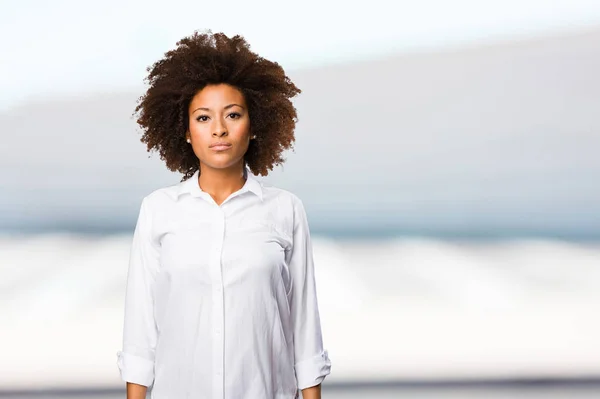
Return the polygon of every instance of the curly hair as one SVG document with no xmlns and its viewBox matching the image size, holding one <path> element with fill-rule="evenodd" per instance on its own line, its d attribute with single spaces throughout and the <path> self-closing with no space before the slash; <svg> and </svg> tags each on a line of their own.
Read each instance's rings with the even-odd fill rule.
<svg viewBox="0 0 600 399">
<path fill-rule="evenodd" d="M 222 33 L 213 33 L 208 29 L 204 34 L 196 31 L 191 35 L 179 40 L 175 49 L 166 52 L 162 58 L 146 69 L 149 74 L 144 80 L 150 85 L 145 94 L 139 98 L 133 116 L 137 116 L 137 122 L 143 131 L 140 141 L 146 144 L 148 152 L 157 151 L 169 170 L 183 173 L 182 181 L 192 176 L 199 168 L 199 162 L 192 148 L 186 141 L 185 133 L 189 123 L 188 107 L 194 96 L 207 85 L 225 83 L 231 85 L 241 91 L 248 106 L 251 130 L 257 139 L 251 141 L 243 160 L 253 174 L 266 176 L 273 167 L 284 162 L 282 152 L 293 147 L 297 113 L 290 99 L 301 92 L 287 76 L 279 64 L 261 57 L 250 50 L 250 46 L 242 36 L 236 35 L 230 38 Z"/>
</svg>

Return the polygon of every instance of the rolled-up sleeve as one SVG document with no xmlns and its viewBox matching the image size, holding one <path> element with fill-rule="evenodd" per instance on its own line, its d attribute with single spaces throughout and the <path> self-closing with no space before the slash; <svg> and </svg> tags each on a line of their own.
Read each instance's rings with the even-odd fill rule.
<svg viewBox="0 0 600 399">
<path fill-rule="evenodd" d="M 154 317 L 153 292 L 155 277 L 159 267 L 159 250 L 153 242 L 151 233 L 152 223 L 152 215 L 149 208 L 147 198 L 144 198 L 141 204 L 133 237 L 129 259 L 125 298 L 122 350 L 117 351 L 117 363 L 122 380 L 146 386 L 152 386 L 154 379 L 154 360 L 157 337 L 157 331 Z"/>
<path fill-rule="evenodd" d="M 290 307 L 293 325 L 294 339 L 295 371 L 299 390 L 320 384 L 330 372 L 331 364 L 327 350 L 324 349 L 316 289 L 312 246 L 307 216 L 302 201 L 296 197 L 294 204 L 293 244 L 289 254 L 288 264 L 291 276 Z"/>
</svg>

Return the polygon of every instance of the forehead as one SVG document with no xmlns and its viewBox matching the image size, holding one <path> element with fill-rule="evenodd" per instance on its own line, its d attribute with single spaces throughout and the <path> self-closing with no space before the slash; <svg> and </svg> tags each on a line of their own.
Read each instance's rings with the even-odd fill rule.
<svg viewBox="0 0 600 399">
<path fill-rule="evenodd" d="M 229 103 L 234 102 L 243 105 L 245 105 L 244 97 L 241 91 L 237 88 L 228 84 L 223 83 L 219 84 L 209 84 L 195 94 L 191 102 L 190 106 L 195 105 L 200 105 L 210 103 Z"/>
</svg>

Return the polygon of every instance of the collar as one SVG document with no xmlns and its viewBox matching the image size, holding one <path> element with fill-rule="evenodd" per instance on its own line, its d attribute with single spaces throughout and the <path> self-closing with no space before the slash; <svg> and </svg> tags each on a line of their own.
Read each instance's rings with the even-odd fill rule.
<svg viewBox="0 0 600 399">
<path fill-rule="evenodd" d="M 175 194 L 178 200 L 182 194 L 187 193 L 194 197 L 202 197 L 210 194 L 202 190 L 198 184 L 199 170 L 197 170 L 194 175 L 183 182 L 179 183 Z M 248 191 L 252 192 L 259 197 L 262 202 L 263 194 L 261 184 L 253 175 L 246 165 L 244 168 L 244 175 L 246 179 L 245 183 L 238 193 L 238 195 Z"/>
</svg>

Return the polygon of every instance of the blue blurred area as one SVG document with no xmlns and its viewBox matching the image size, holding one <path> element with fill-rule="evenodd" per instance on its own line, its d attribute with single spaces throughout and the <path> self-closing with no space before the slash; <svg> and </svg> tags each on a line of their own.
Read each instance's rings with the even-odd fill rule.
<svg viewBox="0 0 600 399">
<path fill-rule="evenodd" d="M 296 102 L 300 118 L 295 149 L 287 155 L 287 161 L 262 180 L 296 192 L 306 204 L 314 230 L 330 236 L 348 232 L 359 236 L 411 234 L 445 237 L 481 238 L 537 236 L 571 239 L 600 238 L 600 157 L 600 121 L 597 110 L 600 99 L 600 48 L 600 27 L 581 32 L 434 52 L 397 54 L 373 60 L 290 71 L 291 78 L 304 90 Z M 90 92 L 83 96 L 34 100 L 0 113 L 0 130 L 7 133 L 0 154 L 0 230 L 12 232 L 70 231 L 102 234 L 130 231 L 142 197 L 154 189 L 179 182 L 181 176 L 168 172 L 156 154 L 148 155 L 130 116 L 142 87 L 137 91 Z"/>
</svg>

